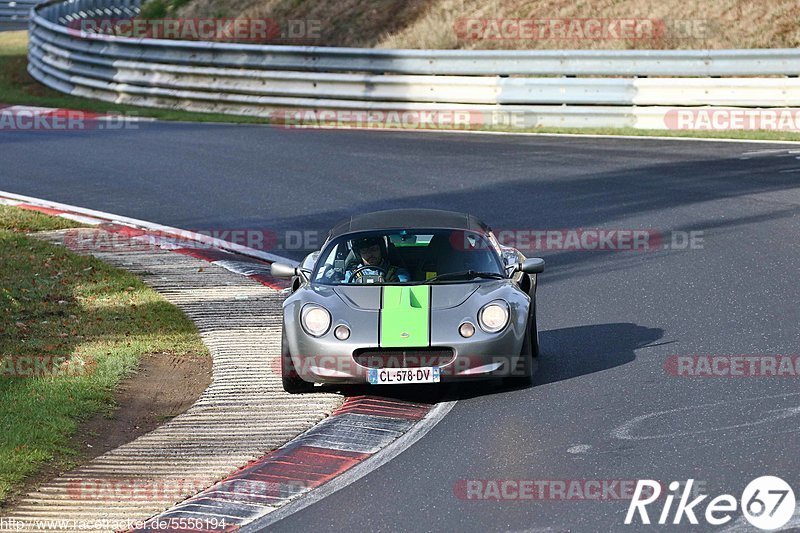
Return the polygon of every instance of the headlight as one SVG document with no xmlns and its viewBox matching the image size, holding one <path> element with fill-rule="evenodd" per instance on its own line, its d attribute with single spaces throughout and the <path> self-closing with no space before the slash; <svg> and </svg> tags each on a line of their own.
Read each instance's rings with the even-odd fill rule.
<svg viewBox="0 0 800 533">
<path fill-rule="evenodd" d="M 301 323 L 305 331 L 309 334 L 315 337 L 319 337 L 325 334 L 328 330 L 331 324 L 331 315 L 327 310 L 319 306 L 313 305 L 307 305 L 302 309 L 301 316 Z"/>
<path fill-rule="evenodd" d="M 483 330 L 489 333 L 495 333 L 501 330 L 507 325 L 509 317 L 508 305 L 502 301 L 496 301 L 488 304 L 481 309 L 478 314 L 478 320 L 480 325 Z"/>
</svg>

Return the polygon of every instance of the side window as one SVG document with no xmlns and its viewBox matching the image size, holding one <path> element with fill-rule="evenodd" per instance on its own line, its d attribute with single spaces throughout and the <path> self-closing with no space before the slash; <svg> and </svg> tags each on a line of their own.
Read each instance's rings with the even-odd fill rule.
<svg viewBox="0 0 800 533">
<path fill-rule="evenodd" d="M 312 270 L 321 252 L 317 251 L 311 253 L 306 256 L 301 265 L 302 268 L 308 270 Z"/>
<path fill-rule="evenodd" d="M 342 280 L 344 276 L 345 262 L 349 249 L 345 244 L 340 242 L 332 247 L 330 251 L 325 258 L 324 262 L 320 264 L 315 276 L 314 281 L 322 283 L 336 283 Z"/>
<path fill-rule="evenodd" d="M 319 281 L 323 282 L 326 281 L 326 273 L 330 271 L 333 267 L 337 254 L 337 252 L 340 246 L 336 244 L 331 250 L 318 270 L 316 276 L 315 281 Z"/>
</svg>

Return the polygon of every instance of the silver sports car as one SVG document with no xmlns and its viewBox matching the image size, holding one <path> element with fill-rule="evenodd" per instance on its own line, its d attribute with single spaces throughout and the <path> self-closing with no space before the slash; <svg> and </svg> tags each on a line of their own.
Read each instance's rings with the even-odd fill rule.
<svg viewBox="0 0 800 533">
<path fill-rule="evenodd" d="M 488 226 L 474 216 L 453 212 L 422 209 L 403 209 L 370 213 L 353 217 L 333 227 L 320 251 L 310 253 L 298 267 L 274 262 L 271 268 L 274 277 L 292 277 L 292 293 L 283 303 L 283 330 L 281 368 L 284 388 L 291 393 L 309 392 L 316 384 L 405 384 L 502 377 L 525 386 L 531 382 L 533 362 L 539 351 L 535 300 L 538 274 L 544 270 L 544 260 L 536 258 L 526 259 L 518 250 L 500 245 Z"/>
</svg>

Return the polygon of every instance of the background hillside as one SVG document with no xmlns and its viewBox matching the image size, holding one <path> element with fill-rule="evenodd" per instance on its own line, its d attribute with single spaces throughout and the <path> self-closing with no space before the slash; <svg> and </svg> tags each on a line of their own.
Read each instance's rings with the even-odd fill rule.
<svg viewBox="0 0 800 533">
<path fill-rule="evenodd" d="M 796 0 L 713 0 L 603 0 L 590 2 L 581 0 L 245 0 L 148 0 L 143 13 L 150 17 L 205 17 L 268 18 L 286 29 L 290 21 L 306 21 L 316 28 L 303 37 L 292 39 L 276 39 L 271 42 L 316 45 L 403 48 L 511 48 L 620 49 L 643 48 L 666 49 L 800 47 L 800 2 Z M 665 30 L 656 35 L 638 39 L 612 38 L 579 38 L 574 31 L 565 38 L 487 38 L 488 26 L 480 33 L 482 38 L 466 38 L 462 31 L 465 19 L 499 19 L 503 18 L 548 20 L 593 19 L 644 19 L 657 22 Z"/>
</svg>

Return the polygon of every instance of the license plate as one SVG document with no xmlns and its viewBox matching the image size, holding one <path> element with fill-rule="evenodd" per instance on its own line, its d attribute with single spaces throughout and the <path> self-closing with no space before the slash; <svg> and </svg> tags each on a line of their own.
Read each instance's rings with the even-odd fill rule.
<svg viewBox="0 0 800 533">
<path fill-rule="evenodd" d="M 369 383 L 374 385 L 397 384 L 440 383 L 440 367 L 422 367 L 420 368 L 397 368 L 369 369 L 368 379 Z"/>
</svg>

